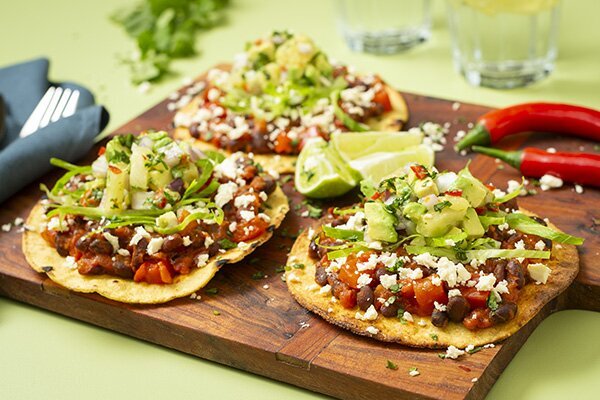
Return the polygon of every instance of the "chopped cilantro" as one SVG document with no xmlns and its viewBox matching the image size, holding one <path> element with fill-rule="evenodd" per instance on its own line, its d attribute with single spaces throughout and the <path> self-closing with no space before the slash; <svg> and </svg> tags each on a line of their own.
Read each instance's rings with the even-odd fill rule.
<svg viewBox="0 0 600 400">
<path fill-rule="evenodd" d="M 397 273 L 404 265 L 404 261 L 402 259 L 398 259 L 394 265 L 386 268 L 389 272 Z"/>
<path fill-rule="evenodd" d="M 218 288 L 208 288 L 210 289 L 205 289 L 205 292 L 206 294 L 215 295 L 218 293 Z"/>
<path fill-rule="evenodd" d="M 282 182 L 280 183 L 285 183 L 289 182 L 292 178 L 292 175 L 288 175 L 290 174 L 282 176 L 280 180 Z"/>
<path fill-rule="evenodd" d="M 277 268 L 276 266 L 275 272 L 278 273 L 282 273 L 286 271 L 286 266 L 278 266 Z"/>
<path fill-rule="evenodd" d="M 487 305 L 492 311 L 496 311 L 498 308 L 499 307 L 497 299 L 494 293 L 490 293 L 487 300 Z"/>
<path fill-rule="evenodd" d="M 441 359 L 445 359 L 446 357 L 445 353 L 438 353 L 438 357 Z"/>
<path fill-rule="evenodd" d="M 436 334 L 430 334 L 430 337 L 433 339 L 431 340 L 438 341 L 438 335 Z"/>
<path fill-rule="evenodd" d="M 445 208 L 449 207 L 453 204 L 449 201 L 445 200 L 434 205 L 433 207 L 436 212 L 440 212 Z"/>
<path fill-rule="evenodd" d="M 400 284 L 396 283 L 396 284 L 390 286 L 389 289 L 392 293 L 397 293 L 401 290 L 402 286 L 402 284 Z"/>
<path fill-rule="evenodd" d="M 213 310 L 213 314 L 216 316 L 219 316 L 221 313 L 217 310 Z"/>
<path fill-rule="evenodd" d="M 254 280 L 259 280 L 265 278 L 265 274 L 261 271 L 255 272 L 257 273 L 252 274 L 251 278 Z"/>
<path fill-rule="evenodd" d="M 478 352 L 482 350 L 483 350 L 484 347 L 482 346 L 478 346 L 474 347 L 474 348 L 467 351 L 468 354 L 473 354 Z"/>
<path fill-rule="evenodd" d="M 223 239 L 218 242 L 221 248 L 225 249 L 226 250 L 232 249 L 237 247 L 237 245 L 235 242 L 229 241 L 231 240 L 224 238 L 226 239 Z"/>
<path fill-rule="evenodd" d="M 296 269 L 304 269 L 305 267 L 305 265 L 301 263 L 295 263 L 291 265 L 291 268 Z"/>
<path fill-rule="evenodd" d="M 398 366 L 393 362 L 391 360 L 387 360 L 387 364 L 386 367 L 387 368 L 391 370 L 398 370 Z"/>
</svg>

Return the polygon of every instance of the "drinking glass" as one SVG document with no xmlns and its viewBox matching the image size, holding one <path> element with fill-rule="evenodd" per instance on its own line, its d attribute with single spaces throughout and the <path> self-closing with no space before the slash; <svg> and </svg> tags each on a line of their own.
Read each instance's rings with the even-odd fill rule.
<svg viewBox="0 0 600 400">
<path fill-rule="evenodd" d="M 391 54 L 407 49 L 425 41 L 430 37 L 431 13 L 431 7 L 430 0 L 338 0 L 337 3 L 339 28 L 348 45 L 352 50 L 378 54 Z"/>
<path fill-rule="evenodd" d="M 558 32 L 560 0 L 447 0 L 448 21 L 453 44 L 452 54 L 456 69 L 473 85 L 505 89 L 525 86 L 546 77 L 553 69 L 557 53 L 556 43 Z"/>
</svg>

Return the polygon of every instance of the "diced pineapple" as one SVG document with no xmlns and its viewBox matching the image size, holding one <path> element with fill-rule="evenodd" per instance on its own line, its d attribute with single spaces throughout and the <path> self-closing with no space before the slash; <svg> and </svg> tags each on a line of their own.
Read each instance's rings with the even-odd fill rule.
<svg viewBox="0 0 600 400">
<path fill-rule="evenodd" d="M 126 164 L 120 163 L 117 165 L 109 165 L 107 175 L 106 186 L 100 206 L 101 207 L 108 211 L 113 210 L 122 210 L 127 209 L 129 202 L 129 172 Z"/>
<path fill-rule="evenodd" d="M 130 159 L 131 164 L 130 179 L 130 183 L 131 187 L 140 190 L 146 190 L 148 186 L 148 171 L 145 165 L 146 161 L 146 155 L 150 153 L 150 149 L 144 147 L 138 146 L 135 142 L 132 146 L 132 153 Z"/>
</svg>

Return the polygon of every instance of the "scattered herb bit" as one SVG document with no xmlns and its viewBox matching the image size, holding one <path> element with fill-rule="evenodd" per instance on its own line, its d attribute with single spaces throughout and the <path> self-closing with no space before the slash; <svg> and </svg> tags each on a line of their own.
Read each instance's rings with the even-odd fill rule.
<svg viewBox="0 0 600 400">
<path fill-rule="evenodd" d="M 281 177 L 280 181 L 284 184 L 288 182 L 292 179 L 292 175 L 285 175 Z"/>
<path fill-rule="evenodd" d="M 213 310 L 213 314 L 216 316 L 218 316 L 222 314 L 217 310 Z"/>
<path fill-rule="evenodd" d="M 206 289 L 205 292 L 206 294 L 215 295 L 218 293 L 218 288 L 208 288 L 210 289 Z"/>
<path fill-rule="evenodd" d="M 398 259 L 394 265 L 385 269 L 390 272 L 396 273 L 404 266 L 404 262 L 402 259 Z"/>
<path fill-rule="evenodd" d="M 482 346 L 477 346 L 472 349 L 468 350 L 467 351 L 468 354 L 473 354 L 478 352 L 482 350 L 483 350 L 484 347 Z"/>
<path fill-rule="evenodd" d="M 286 271 L 286 266 L 278 266 L 277 268 L 276 266 L 275 272 L 278 273 L 282 273 Z"/>
<path fill-rule="evenodd" d="M 226 238 L 221 240 L 217 243 L 219 243 L 220 247 L 226 250 L 237 248 L 237 244 Z"/>
<path fill-rule="evenodd" d="M 386 368 L 390 369 L 391 370 L 398 370 L 398 368 L 397 364 L 396 364 L 390 360 L 387 360 L 387 363 Z"/>
<path fill-rule="evenodd" d="M 388 307 L 393 304 L 394 304 L 397 298 L 395 297 L 397 296 L 390 296 L 384 303 L 385 306 Z"/>
<path fill-rule="evenodd" d="M 158 80 L 170 72 L 169 66 L 171 59 L 187 57 L 195 54 L 196 33 L 200 32 L 221 24 L 224 19 L 224 9 L 230 4 L 229 0 L 201 0 L 179 1 L 144 0 L 127 9 L 118 10 L 111 16 L 112 20 L 123 27 L 129 36 L 136 41 L 139 53 L 124 61 L 131 67 L 131 79 L 133 83 L 138 84 L 148 81 Z"/>
<path fill-rule="evenodd" d="M 445 208 L 449 207 L 453 204 L 451 202 L 446 200 L 438 203 L 433 206 L 433 207 L 436 212 L 440 212 Z"/>
<path fill-rule="evenodd" d="M 401 284 L 396 283 L 396 284 L 390 286 L 389 289 L 392 293 L 398 293 L 401 289 L 402 288 Z"/>
<path fill-rule="evenodd" d="M 295 263 L 291 265 L 291 268 L 296 269 L 304 269 L 305 267 L 305 265 L 301 263 Z"/>
<path fill-rule="evenodd" d="M 466 123 L 468 121 L 466 117 L 462 116 L 460 116 L 455 119 L 455 123 Z"/>
<path fill-rule="evenodd" d="M 405 310 L 401 307 L 400 307 L 397 312 L 397 319 L 401 321 L 402 322 L 403 320 L 405 324 L 406 322 L 403 317 Z"/>
<path fill-rule="evenodd" d="M 255 272 L 257 273 L 252 274 L 251 278 L 254 280 L 259 280 L 265 278 L 265 274 L 261 271 Z"/>
<path fill-rule="evenodd" d="M 540 181 L 536 179 L 531 178 L 530 181 L 530 182 L 533 186 L 540 187 L 541 185 Z"/>
<path fill-rule="evenodd" d="M 431 340 L 438 341 L 438 335 L 436 334 L 430 334 L 430 337 L 433 339 Z"/>
<path fill-rule="evenodd" d="M 446 357 L 445 353 L 438 353 L 438 357 L 441 359 L 445 359 Z"/>
<path fill-rule="evenodd" d="M 496 297 L 494 293 L 490 293 L 487 300 L 487 305 L 492 311 L 496 311 L 498 308 L 498 302 Z"/>
</svg>

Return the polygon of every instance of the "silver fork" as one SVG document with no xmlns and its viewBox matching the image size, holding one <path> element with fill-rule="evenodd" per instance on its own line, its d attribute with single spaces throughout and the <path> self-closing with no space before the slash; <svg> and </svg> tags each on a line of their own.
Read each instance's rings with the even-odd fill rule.
<svg viewBox="0 0 600 400">
<path fill-rule="evenodd" d="M 78 90 L 65 89 L 51 86 L 46 92 L 29 117 L 23 126 L 19 134 L 21 138 L 25 137 L 35 132 L 39 129 L 46 127 L 49 123 L 54 122 L 62 118 L 70 116 L 75 113 L 80 93 Z"/>
</svg>

